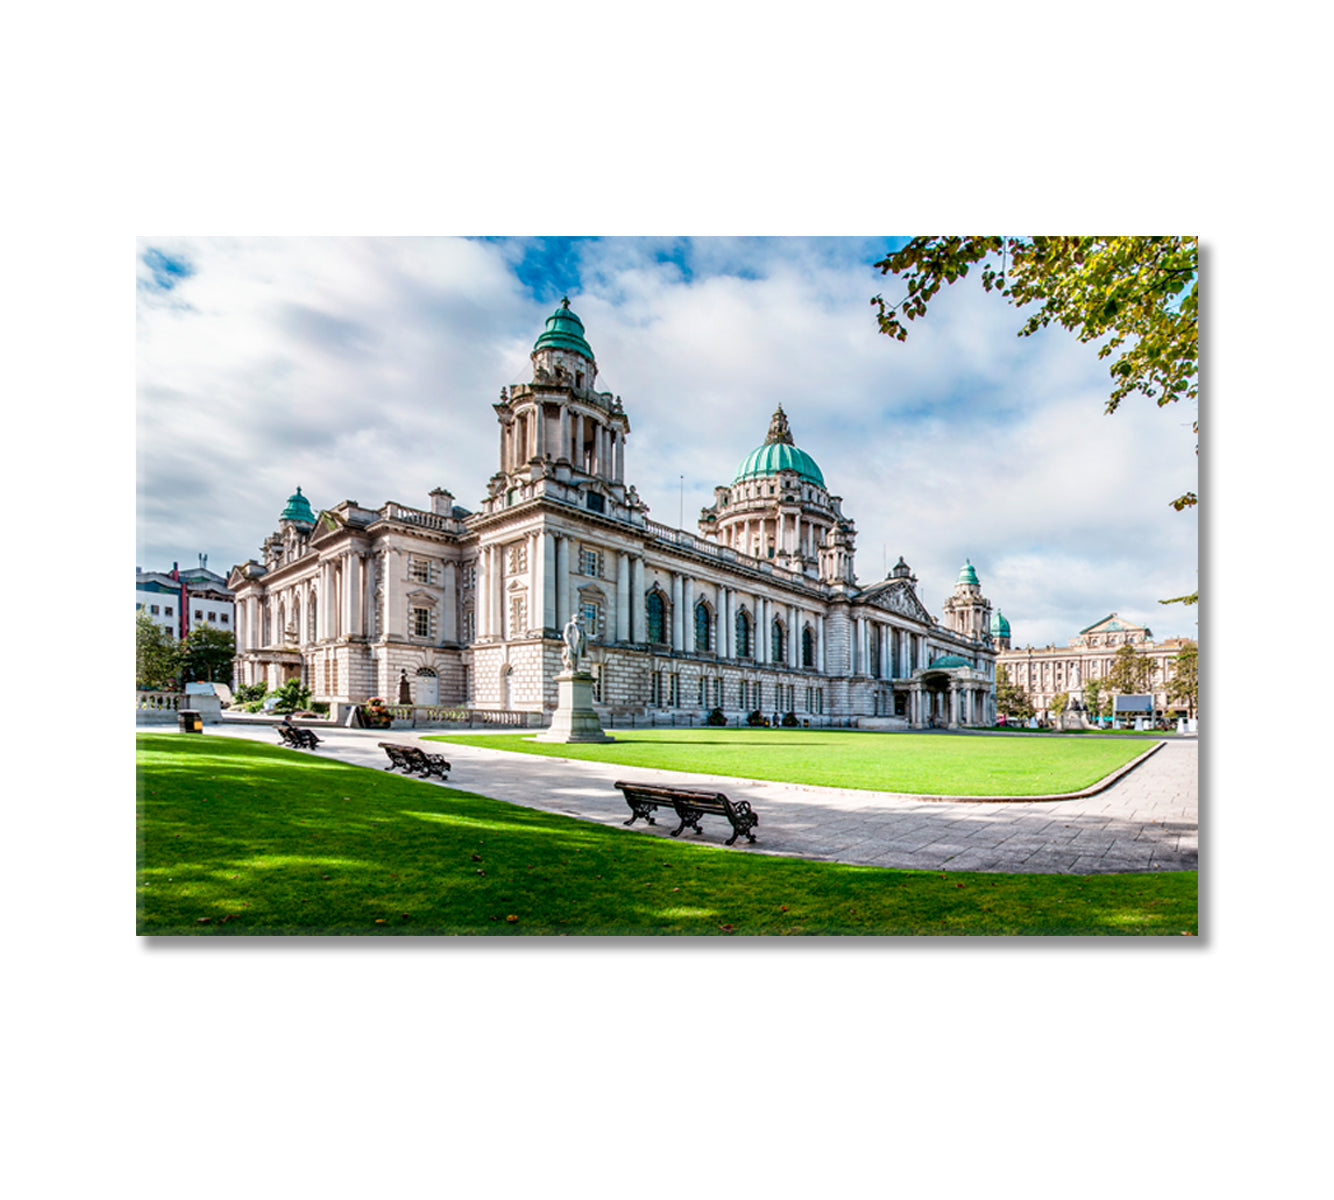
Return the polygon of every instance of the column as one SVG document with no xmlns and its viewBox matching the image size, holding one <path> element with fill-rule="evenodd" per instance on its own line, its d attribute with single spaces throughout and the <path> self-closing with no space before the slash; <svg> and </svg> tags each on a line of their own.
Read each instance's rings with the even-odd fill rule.
<svg viewBox="0 0 1334 1200">
<path fill-rule="evenodd" d="M 490 635 L 490 608 L 489 604 L 490 582 L 490 561 L 491 547 L 483 545 L 479 547 L 475 568 L 476 572 L 476 591 L 474 607 L 475 629 L 475 637 L 479 642 Z"/>
<path fill-rule="evenodd" d="M 880 632 L 880 659 L 881 665 L 880 674 L 883 679 L 889 679 L 893 677 L 892 660 L 892 632 L 889 626 L 882 624 L 879 628 Z"/>
<path fill-rule="evenodd" d="M 616 603 L 616 642 L 626 642 L 631 640 L 630 625 L 630 555 L 623 551 L 618 556 L 617 592 Z"/>
<path fill-rule="evenodd" d="M 569 618 L 570 612 L 570 564 L 569 560 L 570 546 L 570 538 L 566 535 L 560 535 L 556 542 L 555 601 L 555 623 L 558 629 L 563 629 Z M 563 418 L 569 415 L 566 409 L 562 409 Z"/>
<path fill-rule="evenodd" d="M 825 642 L 825 619 L 823 614 L 817 614 L 816 623 L 817 653 L 817 667 L 822 676 L 826 671 Z"/>
<path fill-rule="evenodd" d="M 382 584 L 385 606 L 382 629 L 386 636 L 402 637 L 406 636 L 406 615 L 402 601 L 402 576 L 400 552 L 397 548 L 389 547 L 384 557 L 385 577 Z M 343 608 L 347 612 L 347 597 L 350 591 L 349 571 L 344 568 L 342 584 L 344 601 Z M 349 626 L 345 624 L 343 629 L 348 630 Z"/>
<path fill-rule="evenodd" d="M 490 609 L 489 620 L 492 636 L 496 638 L 504 638 L 503 609 L 503 550 L 499 545 L 491 546 L 490 561 L 490 578 L 488 592 Z"/>
<path fill-rule="evenodd" d="M 541 604 L 539 628 L 544 632 L 557 626 L 556 609 L 557 583 L 555 566 L 556 552 L 555 536 L 550 531 L 545 531 L 540 535 L 539 548 L 541 557 L 540 572 L 540 586 L 533 602 Z"/>
<path fill-rule="evenodd" d="M 800 664 L 800 641 L 799 614 L 795 605 L 788 605 L 788 665 L 795 670 Z"/>
<path fill-rule="evenodd" d="M 693 636 L 694 624 L 694 580 L 689 576 L 683 578 L 682 584 L 683 592 L 683 631 L 684 637 L 683 648 L 688 651 L 695 649 L 695 644 Z"/>
<path fill-rule="evenodd" d="M 718 649 L 721 656 L 730 659 L 734 657 L 734 618 L 732 613 L 733 595 L 732 589 L 720 586 L 719 623 Z"/>
<path fill-rule="evenodd" d="M 442 640 L 447 643 L 456 643 L 459 639 L 457 618 L 458 614 L 457 569 L 453 562 L 445 562 L 443 572 L 443 609 L 441 622 Z"/>
<path fill-rule="evenodd" d="M 959 686 L 956 680 L 951 679 L 949 689 L 949 705 L 947 721 L 949 727 L 954 728 L 958 726 L 959 704 Z"/>
<path fill-rule="evenodd" d="M 672 575 L 671 585 L 672 603 L 672 648 L 677 651 L 682 651 L 685 647 L 683 632 L 683 582 L 681 573 L 677 572 Z"/>
<path fill-rule="evenodd" d="M 571 415 L 567 406 L 562 404 L 560 408 L 559 431 L 560 448 L 557 457 L 571 459 Z"/>
<path fill-rule="evenodd" d="M 630 605 L 631 627 L 631 641 L 637 644 L 642 644 L 647 640 L 645 614 L 644 560 L 642 555 L 634 555 L 631 560 Z"/>
<path fill-rule="evenodd" d="M 625 436 L 623 432 L 618 430 L 615 435 L 615 456 L 614 479 L 616 483 L 624 483 L 624 460 Z"/>
<path fill-rule="evenodd" d="M 534 453 L 536 457 L 544 457 L 546 450 L 546 428 L 545 405 L 539 401 L 534 407 L 535 432 L 534 445 Z"/>
</svg>

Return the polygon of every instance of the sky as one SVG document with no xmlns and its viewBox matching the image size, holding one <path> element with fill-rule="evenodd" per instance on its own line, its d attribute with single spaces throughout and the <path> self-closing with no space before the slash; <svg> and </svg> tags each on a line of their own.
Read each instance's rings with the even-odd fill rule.
<svg viewBox="0 0 1334 1200">
<path fill-rule="evenodd" d="M 579 315 L 598 362 L 598 387 L 619 395 L 631 421 L 625 472 L 660 523 L 693 528 L 699 511 L 765 436 L 770 415 L 781 402 L 798 445 L 814 457 L 857 530 L 857 576 L 864 585 L 884 577 L 901 555 L 916 572 L 920 598 L 937 618 L 965 559 L 974 563 L 986 596 L 1010 620 L 1014 645 L 1060 645 L 1110 612 L 1149 626 L 1156 637 L 1197 636 L 1195 609 L 1158 602 L 1197 589 L 1197 515 L 1168 503 L 1197 484 L 1193 409 L 1131 396 L 1113 416 L 1103 413 L 1110 381 L 1096 350 L 1057 328 L 1019 339 L 1020 313 L 971 277 L 941 291 L 902 343 L 878 333 L 871 296 L 898 299 L 902 286 L 873 267 L 902 237 L 654 237 L 554 238 L 140 237 L 138 241 L 136 303 L 138 565 L 150 571 L 197 565 L 201 553 L 219 574 L 254 556 L 298 484 L 317 510 L 350 499 L 374 508 L 389 500 L 426 509 L 432 488 L 446 486 L 462 507 L 475 510 L 498 460 L 494 403 L 501 387 L 531 379 L 531 346 L 563 295 Z"/>
</svg>

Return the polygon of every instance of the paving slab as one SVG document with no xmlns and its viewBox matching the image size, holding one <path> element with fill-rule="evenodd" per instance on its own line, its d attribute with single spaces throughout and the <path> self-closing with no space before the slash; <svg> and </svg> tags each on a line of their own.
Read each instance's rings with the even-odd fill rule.
<svg viewBox="0 0 1334 1200">
<path fill-rule="evenodd" d="M 421 780 L 421 786 L 444 786 L 621 828 L 630 813 L 614 782 L 623 777 L 675 786 L 703 786 L 749 801 L 760 818 L 755 846 L 740 843 L 728 852 L 772 854 L 908 869 L 1089 874 L 1116 871 L 1196 870 L 1198 863 L 1198 741 L 1192 737 L 1173 739 L 1096 795 L 1053 801 L 953 802 L 890 793 L 791 784 L 673 771 L 649 770 L 420 740 L 421 732 L 331 728 L 317 730 L 323 742 L 313 754 L 379 770 L 388 762 L 378 743 L 385 740 L 414 744 L 445 755 L 453 765 L 448 783 Z M 279 739 L 271 726 L 222 723 L 202 735 L 253 739 L 276 745 Z M 720 845 L 731 832 L 723 821 L 704 819 L 702 836 L 687 830 L 681 839 Z M 626 836 L 669 837 L 675 820 L 649 827 L 637 822 Z"/>
</svg>

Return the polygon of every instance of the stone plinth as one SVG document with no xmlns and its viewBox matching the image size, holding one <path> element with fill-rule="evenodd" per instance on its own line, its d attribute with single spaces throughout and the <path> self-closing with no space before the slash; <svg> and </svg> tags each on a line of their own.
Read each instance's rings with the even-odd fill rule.
<svg viewBox="0 0 1334 1200">
<path fill-rule="evenodd" d="M 537 735 L 535 740 L 562 743 L 595 743 L 615 741 L 603 731 L 598 717 L 592 706 L 593 676 L 585 672 L 569 672 L 556 676 L 558 704 L 549 729 Z"/>
</svg>

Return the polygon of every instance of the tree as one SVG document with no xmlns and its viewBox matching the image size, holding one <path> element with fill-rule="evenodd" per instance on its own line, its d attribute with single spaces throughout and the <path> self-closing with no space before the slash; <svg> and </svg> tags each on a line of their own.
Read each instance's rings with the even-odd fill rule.
<svg viewBox="0 0 1334 1200">
<path fill-rule="evenodd" d="M 1183 399 L 1198 400 L 1198 240 L 1193 237 L 1076 237 L 920 236 L 874 265 L 884 274 L 892 273 L 906 280 L 907 296 L 891 306 L 879 295 L 873 298 L 881 331 L 901 341 L 907 338 L 907 322 L 926 314 L 928 303 L 944 283 L 954 283 L 980 262 L 983 288 L 997 291 L 1015 306 L 1039 303 L 1018 331 L 1025 338 L 1054 323 L 1076 334 L 1080 342 L 1099 342 L 1098 357 L 1115 357 L 1109 368 L 1113 383 L 1105 411 L 1113 414 L 1126 396 L 1138 391 L 1163 406 Z M 1171 502 L 1178 511 L 1198 503 L 1196 494 L 1189 491 Z"/>
<path fill-rule="evenodd" d="M 1053 696 L 1049 706 L 1049 710 L 1054 718 L 1059 720 L 1068 705 L 1069 699 L 1069 694 L 1065 691 L 1061 691 Z"/>
<path fill-rule="evenodd" d="M 1095 719 L 1105 715 L 1103 711 L 1104 702 L 1102 681 L 1096 678 L 1086 679 L 1083 686 L 1082 702 L 1090 717 Z"/>
<path fill-rule="evenodd" d="M 996 669 L 995 688 L 997 712 L 1004 715 L 1009 719 L 1026 720 L 1034 715 L 1034 709 L 1025 692 L 1012 682 L 1005 663 L 998 663 Z"/>
<path fill-rule="evenodd" d="M 136 616 L 136 683 L 138 688 L 162 688 L 172 685 L 180 673 L 181 659 L 181 645 L 171 637 L 170 631 L 157 624 L 145 612 L 137 611 Z"/>
<path fill-rule="evenodd" d="M 182 678 L 189 680 L 216 681 L 230 683 L 236 649 L 234 633 L 218 630 L 207 624 L 203 624 L 190 631 L 185 640 L 181 643 L 182 665 Z"/>
<path fill-rule="evenodd" d="M 1152 675 L 1153 663 L 1148 657 L 1137 652 L 1132 644 L 1126 642 L 1118 649 L 1104 681 L 1110 693 L 1119 695 L 1142 694 L 1146 692 Z"/>
<path fill-rule="evenodd" d="M 1174 675 L 1168 686 L 1168 692 L 1171 699 L 1185 702 L 1189 716 L 1195 717 L 1198 700 L 1198 647 L 1194 642 L 1182 647 L 1174 659 Z"/>
</svg>

